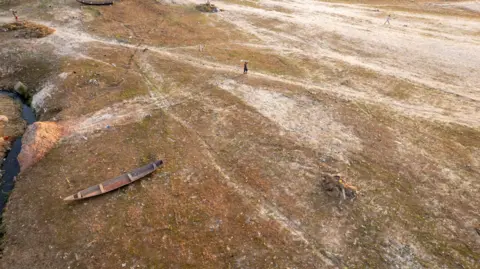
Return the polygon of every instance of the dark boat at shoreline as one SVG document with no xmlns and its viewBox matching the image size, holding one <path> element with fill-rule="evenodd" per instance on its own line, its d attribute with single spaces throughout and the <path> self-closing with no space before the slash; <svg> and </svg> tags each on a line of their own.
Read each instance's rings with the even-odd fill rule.
<svg viewBox="0 0 480 269">
<path fill-rule="evenodd" d="M 87 5 L 113 5 L 114 1 L 115 0 L 75 0 L 78 2 Z"/>
<path fill-rule="evenodd" d="M 131 183 L 141 178 L 142 178 L 158 169 L 163 163 L 162 159 L 146 165 L 133 170 L 127 173 L 112 179 L 103 182 L 80 191 L 73 195 L 69 196 L 63 199 L 66 201 L 78 200 L 100 195 L 114 190 Z"/>
</svg>

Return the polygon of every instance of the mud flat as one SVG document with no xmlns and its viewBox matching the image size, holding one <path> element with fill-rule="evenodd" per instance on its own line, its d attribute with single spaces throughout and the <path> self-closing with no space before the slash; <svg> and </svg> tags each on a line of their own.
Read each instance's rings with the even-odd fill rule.
<svg viewBox="0 0 480 269">
<path fill-rule="evenodd" d="M 125 0 L 106 7 L 86 7 L 72 0 L 33 4 L 31 0 L 18 0 L 15 5 L 22 17 L 56 30 L 41 39 L 15 37 L 15 31 L 0 34 L 3 80 L 19 79 L 32 86 L 32 102 L 41 121 L 30 127 L 40 135 L 53 132 L 49 139 L 31 139 L 29 168 L 20 173 L 4 214 L 5 234 L 0 267 L 11 268 L 282 268 L 477 268 L 480 260 L 479 210 L 480 192 L 480 94 L 477 89 L 480 84 L 480 20 L 476 12 L 447 5 L 440 7 L 425 1 L 329 1 L 299 0 L 287 1 L 214 1 L 223 12 L 205 13 L 195 9 L 199 1 L 163 1 Z M 164 168 L 122 189 L 80 202 L 64 203 L 62 198 L 158 159 L 166 160 Z M 249 60 L 249 73 L 243 75 L 242 60 Z M 0 12 L 1 20 L 11 20 L 10 14 Z M 390 14 L 390 25 L 383 25 Z"/>
</svg>

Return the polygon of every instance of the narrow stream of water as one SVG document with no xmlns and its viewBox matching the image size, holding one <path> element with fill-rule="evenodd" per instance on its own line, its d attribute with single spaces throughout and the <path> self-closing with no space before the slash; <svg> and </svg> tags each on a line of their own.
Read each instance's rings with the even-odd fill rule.
<svg viewBox="0 0 480 269">
<path fill-rule="evenodd" d="M 8 195 L 12 190 L 14 186 L 15 182 L 15 178 L 20 171 L 20 167 L 17 158 L 21 150 L 22 143 L 21 141 L 22 137 L 17 137 L 11 146 L 11 150 L 7 154 L 4 162 L 1 168 L 4 172 L 0 182 L 0 219 L 8 199 Z M 13 92 L 6 91 L 0 90 L 0 94 L 8 96 L 15 100 L 19 101 L 22 105 L 22 117 L 26 122 L 28 126 L 36 121 L 36 117 L 34 112 L 31 107 L 28 106 L 26 100 L 18 94 Z"/>
</svg>

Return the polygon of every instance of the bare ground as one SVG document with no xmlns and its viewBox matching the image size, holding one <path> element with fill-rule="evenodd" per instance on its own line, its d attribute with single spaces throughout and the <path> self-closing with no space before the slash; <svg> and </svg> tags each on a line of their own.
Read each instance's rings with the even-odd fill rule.
<svg viewBox="0 0 480 269">
<path fill-rule="evenodd" d="M 479 225 L 480 131 L 479 81 L 480 21 L 474 8 L 465 11 L 452 4 L 370 1 L 361 4 L 329 3 L 314 1 L 219 1 L 215 4 L 226 11 L 215 14 L 201 14 L 194 10 L 195 2 L 124 1 L 109 7 L 83 7 L 72 1 L 23 1 L 17 8 L 22 16 L 55 29 L 55 33 L 42 39 L 17 41 L 10 36 L 3 37 L 2 57 L 9 57 L 18 69 L 8 68 L 3 78 L 5 85 L 33 70 L 39 85 L 32 101 L 42 120 L 57 120 L 71 131 L 45 158 L 20 176 L 4 216 L 6 233 L 1 265 L 7 268 L 325 268 L 475 268 L 480 261 L 480 236 L 475 229 Z M 60 198 L 158 158 L 166 160 L 166 166 L 159 172 L 127 188 L 80 203 L 63 203 Z M 322 187 L 323 174 L 338 174 L 360 190 L 354 201 L 329 196 Z M 15 58 L 10 56 L 14 44 L 31 53 Z M 250 60 L 250 74 L 241 76 L 241 60 Z M 382 26 L 387 14 L 393 14 L 390 26 Z M 24 67 L 24 59 L 33 59 Z"/>
</svg>

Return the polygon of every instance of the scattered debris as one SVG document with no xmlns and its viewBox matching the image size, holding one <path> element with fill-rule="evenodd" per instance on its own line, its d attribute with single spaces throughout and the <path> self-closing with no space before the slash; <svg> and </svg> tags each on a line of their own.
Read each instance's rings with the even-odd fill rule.
<svg viewBox="0 0 480 269">
<path fill-rule="evenodd" d="M 23 83 L 19 81 L 14 85 L 14 91 L 18 93 L 23 96 L 27 93 L 28 87 Z"/>
<path fill-rule="evenodd" d="M 352 84 L 350 80 L 346 79 L 344 80 L 340 83 L 340 85 L 345 86 L 351 86 Z"/>
<path fill-rule="evenodd" d="M 100 195 L 111 191 L 117 189 L 121 187 L 129 184 L 141 178 L 142 178 L 158 169 L 163 163 L 161 159 L 136 169 L 128 173 L 122 175 L 118 177 L 105 181 L 99 184 L 85 189 L 73 195 L 64 198 L 65 201 L 78 200 L 91 197 Z"/>
<path fill-rule="evenodd" d="M 345 201 L 348 197 L 348 199 L 352 200 L 356 198 L 357 189 L 356 187 L 349 184 L 339 176 L 337 175 L 333 176 L 327 175 L 325 175 L 322 184 L 323 189 L 329 196 L 334 197 L 342 197 Z"/>
<path fill-rule="evenodd" d="M 97 85 L 98 87 L 99 83 L 96 79 L 90 79 L 88 82 L 89 84 L 96 85 Z"/>
<path fill-rule="evenodd" d="M 26 21 L 21 22 L 17 21 L 17 22 L 5 24 L 0 27 L 0 32 L 9 32 L 18 31 L 15 36 L 16 37 L 27 38 L 25 39 L 32 38 L 42 38 L 51 34 L 56 31 L 55 30 L 43 25 L 38 24 Z"/>
<path fill-rule="evenodd" d="M 408 244 L 400 242 L 394 239 L 386 239 L 380 244 L 381 250 L 381 255 L 388 263 L 393 268 L 408 268 L 417 269 L 424 268 L 418 261 L 417 255 L 415 251 L 415 248 Z"/>
<path fill-rule="evenodd" d="M 196 6 L 196 8 L 198 11 L 211 13 L 215 13 L 221 11 L 213 4 L 211 4 L 208 0 L 207 3 L 203 4 L 200 4 Z"/>
</svg>

